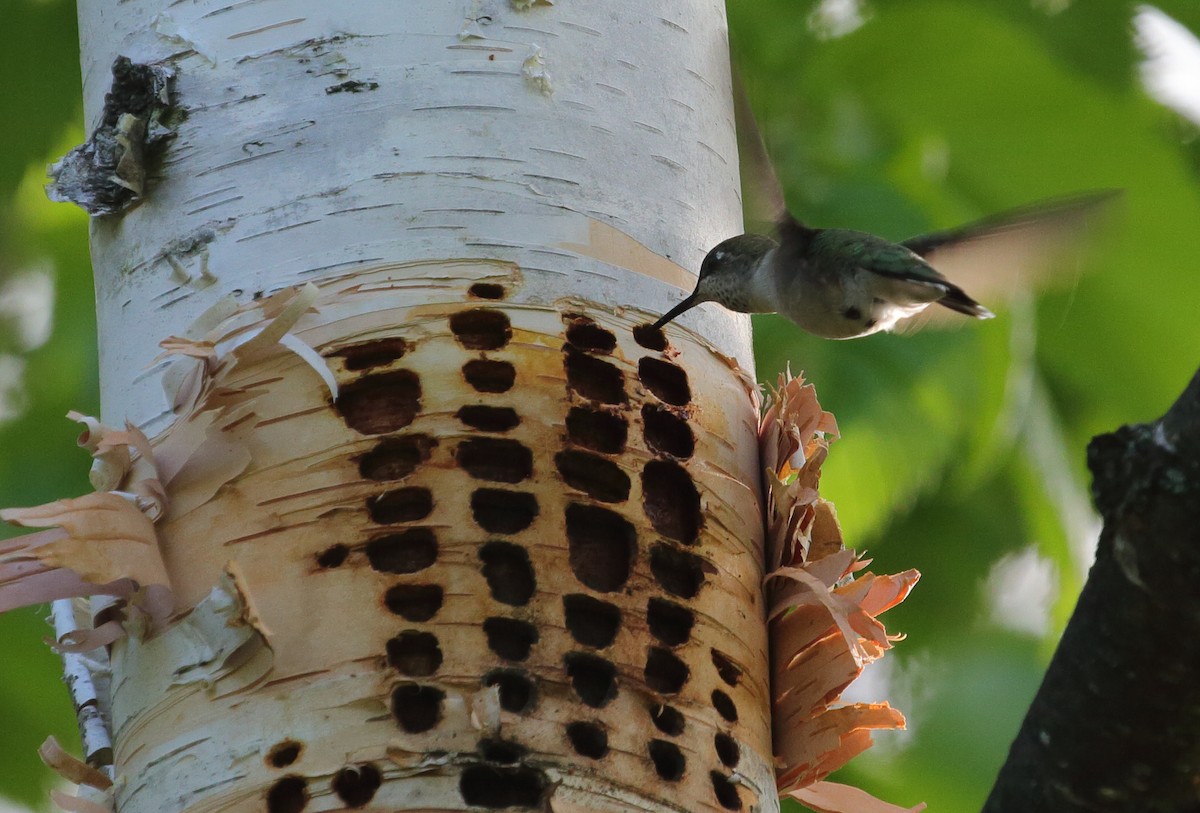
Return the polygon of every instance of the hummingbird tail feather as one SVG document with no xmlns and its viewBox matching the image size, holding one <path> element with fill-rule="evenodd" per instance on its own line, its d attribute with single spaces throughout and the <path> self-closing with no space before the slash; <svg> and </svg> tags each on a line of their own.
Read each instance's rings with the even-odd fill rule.
<svg viewBox="0 0 1200 813">
<path fill-rule="evenodd" d="M 946 294 L 937 302 L 943 306 L 962 314 L 982 319 L 992 318 L 995 314 L 967 295 L 962 289 L 952 285 L 947 287 Z"/>
</svg>

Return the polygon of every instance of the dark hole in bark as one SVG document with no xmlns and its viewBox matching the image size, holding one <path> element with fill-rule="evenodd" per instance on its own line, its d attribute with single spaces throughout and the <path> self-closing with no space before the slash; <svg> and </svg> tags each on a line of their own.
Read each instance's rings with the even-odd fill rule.
<svg viewBox="0 0 1200 813">
<path fill-rule="evenodd" d="M 317 565 L 322 568 L 331 568 L 340 566 L 345 562 L 349 554 L 349 547 L 341 543 L 330 546 L 317 554 L 316 559 Z"/>
<path fill-rule="evenodd" d="M 628 397 L 624 389 L 624 374 L 613 364 L 586 354 L 568 345 L 566 349 L 565 360 L 568 388 L 585 398 L 608 404 L 622 404 L 627 402 Z"/>
<path fill-rule="evenodd" d="M 648 751 L 658 776 L 667 781 L 677 781 L 683 776 L 685 769 L 685 759 L 679 747 L 673 743 L 662 740 L 651 740 L 648 746 Z"/>
<path fill-rule="evenodd" d="M 667 650 L 652 646 L 649 651 L 644 672 L 645 681 L 652 690 L 665 694 L 676 694 L 682 689 L 689 676 L 689 668 L 682 660 Z"/>
<path fill-rule="evenodd" d="M 661 400 L 669 404 L 680 406 L 686 405 L 691 399 L 687 375 L 683 369 L 673 363 L 649 357 L 643 357 L 639 362 L 639 377 L 643 385 Z"/>
<path fill-rule="evenodd" d="M 348 807 L 355 808 L 364 806 L 372 800 L 382 782 L 382 776 L 378 768 L 370 764 L 362 764 L 341 769 L 334 775 L 331 785 L 335 793 Z"/>
<path fill-rule="evenodd" d="M 420 409 L 421 388 L 418 376 L 410 370 L 398 370 L 393 372 L 370 374 L 342 386 L 335 406 L 348 426 L 362 434 L 379 434 L 393 431 L 409 426 Z"/>
<path fill-rule="evenodd" d="M 492 809 L 512 807 L 520 807 L 541 809 L 541 800 L 549 780 L 542 771 L 526 766 L 502 767 L 487 765 L 472 765 L 463 769 L 459 784 L 463 800 L 468 805 Z"/>
<path fill-rule="evenodd" d="M 415 521 L 423 519 L 431 513 L 433 507 L 432 494 L 428 488 L 413 486 L 385 492 L 367 500 L 368 512 L 373 522 L 380 524 L 390 524 Z"/>
<path fill-rule="evenodd" d="M 642 409 L 643 427 L 646 443 L 652 451 L 680 458 L 689 458 L 694 454 L 695 441 L 693 432 L 685 419 L 662 407 L 654 404 L 645 404 Z"/>
<path fill-rule="evenodd" d="M 526 550 L 518 545 L 500 541 L 493 541 L 485 544 L 479 550 L 478 555 L 483 564 L 482 570 L 492 595 L 497 601 L 514 606 L 522 606 L 528 603 L 536 588 L 535 574 Z"/>
<path fill-rule="evenodd" d="M 677 736 L 683 732 L 685 727 L 685 719 L 682 713 L 673 707 L 665 704 L 658 704 L 650 709 L 651 718 L 656 728 L 666 734 L 673 736 Z"/>
<path fill-rule="evenodd" d="M 363 370 L 386 365 L 402 357 L 408 350 L 407 342 L 403 338 L 397 337 L 391 337 L 361 343 L 338 350 L 335 355 L 342 357 L 345 368 L 351 371 Z"/>
<path fill-rule="evenodd" d="M 735 704 L 728 694 L 718 689 L 713 691 L 711 695 L 711 700 L 714 707 L 722 718 L 729 722 L 736 722 L 738 718 L 738 713 Z"/>
<path fill-rule="evenodd" d="M 583 492 L 594 499 L 604 502 L 622 502 L 628 498 L 630 487 L 630 478 L 615 462 L 589 452 L 569 450 L 557 453 L 554 460 L 560 474 L 568 485 Z"/>
<path fill-rule="evenodd" d="M 696 542 L 702 518 L 699 494 L 690 476 L 684 468 L 672 461 L 656 461 L 648 462 L 642 471 L 643 508 L 647 517 L 656 531 L 666 537 L 690 545 Z"/>
<path fill-rule="evenodd" d="M 650 598 L 648 605 L 647 619 L 651 634 L 661 642 L 670 646 L 679 646 L 689 639 L 695 618 L 691 610 L 660 598 Z"/>
<path fill-rule="evenodd" d="M 569 314 L 563 317 L 567 324 L 566 336 L 569 343 L 579 350 L 605 354 L 611 353 L 616 345 L 616 339 L 613 333 L 599 326 L 590 317 Z"/>
<path fill-rule="evenodd" d="M 520 670 L 510 669 L 499 669 L 490 671 L 484 678 L 484 685 L 498 687 L 500 705 L 503 710 L 519 714 L 527 711 L 532 708 L 536 694 L 534 681 L 528 674 Z"/>
<path fill-rule="evenodd" d="M 418 434 L 383 439 L 372 449 L 359 457 L 359 470 L 362 478 L 378 481 L 399 480 L 409 475 L 422 463 L 429 459 L 432 448 L 437 445 L 437 441 L 428 435 Z"/>
<path fill-rule="evenodd" d="M 407 620 L 415 622 L 424 622 L 434 617 L 442 605 L 444 595 L 442 586 L 433 584 L 399 584 L 391 587 L 385 592 L 384 603 L 389 611 Z"/>
<path fill-rule="evenodd" d="M 732 769 L 738 764 L 740 757 L 740 748 L 736 740 L 728 734 L 719 731 L 715 736 L 714 744 L 717 755 L 721 762 L 727 767 Z"/>
<path fill-rule="evenodd" d="M 509 483 L 517 483 L 532 476 L 532 454 L 529 448 L 515 440 L 489 437 L 477 437 L 465 440 L 458 445 L 455 454 L 456 462 L 474 478 Z"/>
<path fill-rule="evenodd" d="M 728 685 L 732 686 L 736 686 L 740 679 L 743 670 L 735 664 L 728 656 L 713 648 L 711 652 L 712 661 L 720 678 Z"/>
<path fill-rule="evenodd" d="M 604 729 L 595 723 L 583 722 L 572 722 L 566 726 L 566 734 L 574 750 L 582 756 L 592 759 L 599 759 L 605 756 L 608 751 L 607 733 Z"/>
<path fill-rule="evenodd" d="M 569 439 L 574 444 L 595 451 L 608 454 L 617 454 L 625 450 L 628 430 L 626 421 L 623 417 L 606 412 L 583 407 L 573 407 L 567 415 L 566 424 Z"/>
<path fill-rule="evenodd" d="M 566 518 L 570 565 L 577 579 L 589 588 L 603 593 L 619 590 L 628 580 L 636 547 L 636 534 L 632 524 L 615 512 L 599 507 L 572 503 L 567 507 Z"/>
<path fill-rule="evenodd" d="M 671 594 L 687 599 L 695 597 L 704 581 L 704 564 L 701 558 L 687 552 L 678 550 L 664 544 L 657 544 L 652 548 L 650 565 L 652 573 L 660 585 Z"/>
<path fill-rule="evenodd" d="M 293 740 L 283 740 L 272 747 L 267 756 L 266 762 L 273 768 L 283 768 L 295 763 L 303 749 L 303 744 Z"/>
<path fill-rule="evenodd" d="M 632 332 L 635 340 L 639 345 L 647 349 L 660 352 L 666 350 L 667 346 L 667 342 L 664 331 L 660 328 L 653 328 L 650 323 L 634 327 Z"/>
<path fill-rule="evenodd" d="M 483 299 L 496 300 L 504 298 L 505 294 L 505 290 L 503 286 L 496 283 L 476 282 L 469 286 L 468 293 L 472 296 Z"/>
<path fill-rule="evenodd" d="M 620 624 L 621 616 L 619 608 L 614 605 L 583 594 L 571 594 L 563 597 L 565 625 L 576 641 L 583 645 L 600 649 L 609 646 L 614 640 Z"/>
<path fill-rule="evenodd" d="M 519 425 L 520 417 L 513 408 L 482 405 L 467 405 L 460 408 L 455 416 L 466 425 L 482 431 L 497 432 L 505 432 Z"/>
<path fill-rule="evenodd" d="M 306 806 L 309 799 L 306 781 L 302 778 L 297 776 L 285 776 L 274 783 L 269 790 L 266 797 L 268 813 L 300 813 Z"/>
<path fill-rule="evenodd" d="M 538 640 L 538 630 L 533 624 L 517 619 L 502 617 L 491 617 L 484 620 L 483 627 L 490 649 L 504 659 L 514 661 L 523 661 L 528 658 L 532 647 Z"/>
<path fill-rule="evenodd" d="M 450 318 L 450 329 L 464 348 L 476 350 L 495 350 L 503 347 L 511 340 L 512 332 L 509 317 L 504 312 L 489 308 L 476 308 L 455 313 Z"/>
<path fill-rule="evenodd" d="M 537 500 L 533 494 L 493 488 L 479 488 L 472 493 L 470 502 L 473 516 L 476 523 L 485 530 L 494 533 L 514 534 L 528 528 L 539 512 Z"/>
<path fill-rule="evenodd" d="M 714 770 L 710 775 L 716 799 L 727 810 L 742 810 L 742 802 L 736 786 L 726 777 Z"/>
<path fill-rule="evenodd" d="M 434 674 L 441 666 L 443 657 L 438 640 L 432 633 L 413 630 L 406 630 L 389 640 L 386 645 L 387 663 L 404 675 L 412 677 L 425 677 Z"/>
<path fill-rule="evenodd" d="M 495 763 L 509 765 L 519 762 L 527 754 L 528 749 L 518 743 L 495 738 L 483 738 L 478 743 L 478 751 L 483 760 Z"/>
<path fill-rule="evenodd" d="M 371 567 L 379 572 L 398 573 L 414 573 L 426 568 L 433 564 L 437 557 L 438 549 L 436 538 L 432 530 L 422 527 L 408 529 L 404 532 L 380 537 L 370 540 L 366 545 L 366 554 Z"/>
<path fill-rule="evenodd" d="M 464 363 L 462 370 L 465 379 L 476 391 L 488 393 L 500 393 L 505 392 L 512 388 L 515 380 L 515 367 L 509 362 L 486 359 L 475 359 Z"/>
<path fill-rule="evenodd" d="M 568 653 L 563 657 L 568 676 L 576 693 L 586 705 L 596 708 L 601 708 L 608 704 L 617 694 L 616 677 L 616 668 L 612 662 L 588 653 Z"/>
<path fill-rule="evenodd" d="M 445 699 L 445 692 L 435 687 L 406 682 L 399 685 L 391 692 L 391 709 L 393 716 L 402 729 L 409 733 L 420 733 L 430 730 L 439 722 L 442 712 L 442 705 Z"/>
</svg>

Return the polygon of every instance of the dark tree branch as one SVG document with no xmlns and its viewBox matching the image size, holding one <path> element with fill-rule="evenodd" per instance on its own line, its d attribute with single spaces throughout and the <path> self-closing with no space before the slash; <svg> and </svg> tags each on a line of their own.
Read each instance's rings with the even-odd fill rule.
<svg viewBox="0 0 1200 813">
<path fill-rule="evenodd" d="M 1128 426 L 1093 439 L 1087 454 L 1094 479 L 1092 493 L 1105 522 L 1097 556 L 1076 608 L 984 808 L 985 813 L 1067 813 L 1077 811 L 1200 811 L 1200 375 L 1198 371 L 1178 401 L 1156 423 Z"/>
</svg>

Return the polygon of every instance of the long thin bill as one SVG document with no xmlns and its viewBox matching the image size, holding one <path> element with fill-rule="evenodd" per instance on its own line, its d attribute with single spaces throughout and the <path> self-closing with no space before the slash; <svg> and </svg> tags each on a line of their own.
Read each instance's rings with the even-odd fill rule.
<svg viewBox="0 0 1200 813">
<path fill-rule="evenodd" d="M 652 325 L 652 329 L 659 329 L 681 314 L 687 311 L 701 302 L 695 293 L 693 293 L 679 303 L 662 316 Z"/>
</svg>

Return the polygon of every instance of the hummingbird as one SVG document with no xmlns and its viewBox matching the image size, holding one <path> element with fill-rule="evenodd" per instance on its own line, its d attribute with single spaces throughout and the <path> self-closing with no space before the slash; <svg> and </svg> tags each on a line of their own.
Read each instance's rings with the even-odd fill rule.
<svg viewBox="0 0 1200 813">
<path fill-rule="evenodd" d="M 859 230 L 808 227 L 785 211 L 777 226 L 778 240 L 762 234 L 743 234 L 720 242 L 703 258 L 695 291 L 652 324 L 657 329 L 700 303 L 712 301 L 738 313 L 778 312 L 811 334 L 830 339 L 856 338 L 891 329 L 935 304 L 970 317 L 986 320 L 994 315 L 941 272 L 958 278 L 981 273 L 999 276 L 1007 270 L 1027 277 L 1069 231 L 1077 230 L 1094 210 L 1118 193 L 1110 190 L 1054 200 L 1006 212 L 954 229 L 917 236 L 897 243 Z"/>
</svg>

